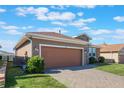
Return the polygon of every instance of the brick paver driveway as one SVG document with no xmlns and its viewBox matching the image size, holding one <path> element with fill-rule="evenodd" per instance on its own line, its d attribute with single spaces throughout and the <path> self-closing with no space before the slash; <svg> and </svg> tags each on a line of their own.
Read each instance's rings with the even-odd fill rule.
<svg viewBox="0 0 124 93">
<path fill-rule="evenodd" d="M 82 87 L 83 88 L 115 88 L 113 87 L 118 88 L 124 88 L 124 77 L 122 76 L 120 76 L 106 72 L 105 72 L 91 68 L 87 67 L 89 68 L 85 67 L 83 68 L 81 67 L 69 67 L 71 68 L 55 69 L 51 69 L 46 72 L 47 73 L 49 74 L 60 82 L 64 84 L 68 87 L 77 88 L 75 87 L 80 88 Z"/>
</svg>

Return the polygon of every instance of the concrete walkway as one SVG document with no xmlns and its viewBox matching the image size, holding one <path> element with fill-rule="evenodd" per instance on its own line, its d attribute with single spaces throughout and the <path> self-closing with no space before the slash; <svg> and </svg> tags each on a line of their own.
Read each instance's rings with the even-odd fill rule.
<svg viewBox="0 0 124 93">
<path fill-rule="evenodd" d="M 91 68 L 87 68 L 86 66 L 86 68 L 78 67 L 74 67 L 72 68 L 55 69 L 51 69 L 46 72 L 56 79 L 67 86 L 67 87 L 76 88 L 124 88 L 124 77 L 122 76 L 120 76 L 106 72 L 105 72 Z"/>
</svg>

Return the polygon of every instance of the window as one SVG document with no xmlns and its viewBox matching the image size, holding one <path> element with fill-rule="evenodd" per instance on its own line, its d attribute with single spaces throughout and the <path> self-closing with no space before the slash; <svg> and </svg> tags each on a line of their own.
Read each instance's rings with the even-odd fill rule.
<svg viewBox="0 0 124 93">
<path fill-rule="evenodd" d="M 96 48 L 92 48 L 93 53 L 96 53 Z"/>
<path fill-rule="evenodd" d="M 96 57 L 96 48 L 89 48 L 89 57 L 94 56 L 92 57 Z"/>
<path fill-rule="evenodd" d="M 89 48 L 89 53 L 92 53 L 92 48 Z"/>
<path fill-rule="evenodd" d="M 93 53 L 94 58 L 96 55 L 96 53 Z"/>
<path fill-rule="evenodd" d="M 89 56 L 92 56 L 91 52 L 90 54 L 89 52 Z"/>
</svg>

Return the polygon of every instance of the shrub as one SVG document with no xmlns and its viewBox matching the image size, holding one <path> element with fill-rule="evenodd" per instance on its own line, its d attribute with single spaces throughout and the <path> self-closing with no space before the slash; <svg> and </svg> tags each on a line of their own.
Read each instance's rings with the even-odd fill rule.
<svg viewBox="0 0 124 93">
<path fill-rule="evenodd" d="M 26 71 L 29 73 L 43 73 L 44 71 L 44 59 L 42 57 L 36 56 L 31 57 L 30 59 L 28 59 Z"/>
<path fill-rule="evenodd" d="M 0 56 L 0 60 L 2 60 L 2 56 Z"/>
<path fill-rule="evenodd" d="M 102 56 L 101 55 L 98 59 L 99 63 L 105 63 L 105 58 Z"/>
<path fill-rule="evenodd" d="M 89 64 L 93 64 L 98 62 L 97 61 L 95 57 L 90 57 L 89 60 Z"/>
</svg>

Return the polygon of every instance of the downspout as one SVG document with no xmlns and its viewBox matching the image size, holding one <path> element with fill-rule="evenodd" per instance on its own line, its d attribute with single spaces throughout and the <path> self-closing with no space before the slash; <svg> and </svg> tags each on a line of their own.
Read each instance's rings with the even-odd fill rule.
<svg viewBox="0 0 124 93">
<path fill-rule="evenodd" d="M 32 45 L 32 39 L 29 38 L 31 37 L 27 37 L 28 41 L 29 40 L 31 44 L 31 51 L 30 49 L 31 53 L 31 57 L 32 57 L 32 53 L 33 51 L 32 47 L 33 43 Z"/>
</svg>

